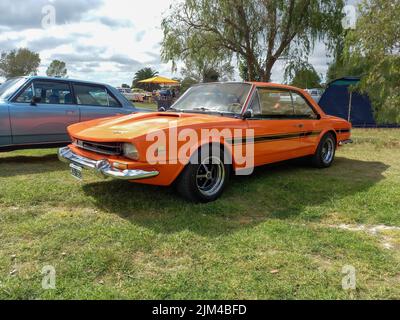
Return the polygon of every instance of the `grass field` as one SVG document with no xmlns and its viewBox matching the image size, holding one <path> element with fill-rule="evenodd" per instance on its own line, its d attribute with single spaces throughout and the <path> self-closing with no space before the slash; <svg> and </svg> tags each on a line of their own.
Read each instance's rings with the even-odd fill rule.
<svg viewBox="0 0 400 320">
<path fill-rule="evenodd" d="M 339 299 L 400 299 L 400 130 L 354 130 L 355 144 L 340 150 L 334 166 L 326 170 L 317 170 L 300 163 L 288 163 L 258 168 L 252 177 L 235 177 L 221 200 L 208 205 L 192 205 L 179 198 L 172 189 L 136 185 L 123 182 L 103 181 L 91 178 L 82 184 L 71 178 L 66 166 L 58 161 L 54 150 L 24 151 L 0 154 L 0 299 L 100 299 L 104 298 L 137 299 Z M 355 266 L 357 279 L 357 290 L 342 290 L 342 268 L 347 265 Z M 56 290 L 43 290 L 41 270 L 47 264 L 56 268 Z"/>
<path fill-rule="evenodd" d="M 137 102 L 133 103 L 135 107 L 142 109 L 146 109 L 154 111 L 157 111 L 157 104 L 155 103 L 149 103 L 145 102 L 145 103 L 144 103 Z"/>
</svg>

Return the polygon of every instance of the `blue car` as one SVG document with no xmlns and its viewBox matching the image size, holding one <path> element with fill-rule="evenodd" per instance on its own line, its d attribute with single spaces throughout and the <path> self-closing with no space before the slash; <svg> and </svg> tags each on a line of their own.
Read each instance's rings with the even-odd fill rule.
<svg viewBox="0 0 400 320">
<path fill-rule="evenodd" d="M 145 111 L 136 108 L 116 89 L 108 85 L 84 81 L 57 78 L 39 77 L 35 76 L 14 78 L 9 80 L 0 86 L 0 151 L 6 151 L 20 149 L 63 146 L 70 142 L 66 129 L 69 125 L 88 120 Z"/>
</svg>

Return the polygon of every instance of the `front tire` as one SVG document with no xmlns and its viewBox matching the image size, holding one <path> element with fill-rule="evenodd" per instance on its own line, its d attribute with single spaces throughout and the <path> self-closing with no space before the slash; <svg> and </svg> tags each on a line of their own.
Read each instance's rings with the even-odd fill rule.
<svg viewBox="0 0 400 320">
<path fill-rule="evenodd" d="M 336 150 L 336 140 L 335 136 L 331 133 L 326 133 L 321 140 L 316 152 L 312 159 L 312 162 L 315 167 L 320 168 L 326 168 L 330 167 L 333 163 L 335 158 Z"/>
<path fill-rule="evenodd" d="M 223 151 L 218 147 L 210 147 L 209 152 L 204 155 L 200 150 L 195 154 L 178 179 L 176 186 L 179 194 L 188 200 L 197 203 L 207 203 L 217 200 L 222 194 L 225 188 L 228 183 L 231 171 L 230 166 L 225 164 Z M 193 161 L 195 159 L 198 161 Z"/>
</svg>

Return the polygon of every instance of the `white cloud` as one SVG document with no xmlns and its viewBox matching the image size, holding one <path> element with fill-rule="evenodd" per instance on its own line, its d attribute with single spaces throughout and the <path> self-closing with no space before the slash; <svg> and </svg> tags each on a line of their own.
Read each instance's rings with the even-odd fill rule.
<svg viewBox="0 0 400 320">
<path fill-rule="evenodd" d="M 53 59 L 60 59 L 66 62 L 70 77 L 83 79 L 100 81 L 118 85 L 131 82 L 135 72 L 142 67 L 151 66 L 167 76 L 171 76 L 171 65 L 160 63 L 160 43 L 162 39 L 162 33 L 160 25 L 163 14 L 174 0 L 148 0 L 144 2 L 127 0 L 29 0 L 2 0 L 0 6 L 2 13 L 0 20 L 0 50 L 9 50 L 20 47 L 26 47 L 40 53 L 42 62 L 38 73 L 44 75 L 47 67 Z M 41 28 L 41 21 L 43 17 L 41 10 L 43 6 L 49 4 L 54 5 L 56 12 L 56 25 L 46 29 Z"/>
<path fill-rule="evenodd" d="M 9 50 L 20 47 L 27 47 L 40 53 L 42 61 L 40 68 L 40 74 L 44 74 L 52 59 L 60 59 L 66 62 L 70 77 L 105 82 L 115 85 L 123 83 L 130 83 L 135 72 L 142 67 L 150 66 L 156 69 L 163 75 L 172 77 L 177 75 L 171 73 L 171 65 L 162 63 L 160 57 L 160 44 L 163 36 L 160 24 L 163 16 L 175 0 L 148 0 L 144 1 L 118 0 L 1 0 L 0 7 L 0 50 Z M 315 67 L 318 72 L 325 75 L 328 62 L 323 44 L 318 44 L 314 53 L 309 60 Z M 41 10 L 43 5 L 53 4 L 56 9 L 56 25 L 44 30 L 41 26 L 41 21 L 43 17 Z M 273 80 L 277 82 L 283 82 L 283 62 L 278 62 L 273 71 Z"/>
</svg>

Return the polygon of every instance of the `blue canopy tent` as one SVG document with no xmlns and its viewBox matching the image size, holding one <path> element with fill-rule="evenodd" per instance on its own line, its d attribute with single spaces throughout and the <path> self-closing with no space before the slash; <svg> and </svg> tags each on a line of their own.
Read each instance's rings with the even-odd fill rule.
<svg viewBox="0 0 400 320">
<path fill-rule="evenodd" d="M 370 99 L 366 95 L 362 95 L 356 92 L 351 92 L 349 89 L 350 86 L 355 85 L 360 81 L 360 77 L 345 77 L 335 80 L 327 85 L 328 86 L 321 98 L 319 104 L 326 114 L 336 116 L 350 121 L 354 127 L 376 127 L 377 125 L 373 114 L 373 110 Z"/>
</svg>

